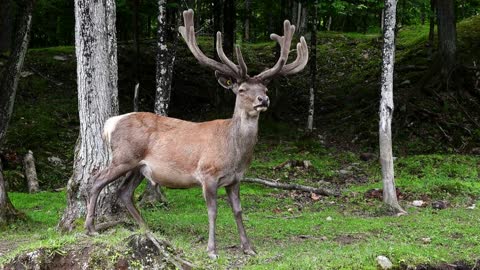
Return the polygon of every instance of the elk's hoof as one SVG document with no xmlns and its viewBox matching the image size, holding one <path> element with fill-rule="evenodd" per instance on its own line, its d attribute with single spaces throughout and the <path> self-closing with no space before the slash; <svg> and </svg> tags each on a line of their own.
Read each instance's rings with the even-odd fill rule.
<svg viewBox="0 0 480 270">
<path fill-rule="evenodd" d="M 208 252 L 208 257 L 213 260 L 217 260 L 219 257 L 219 255 L 215 252 Z"/>
</svg>

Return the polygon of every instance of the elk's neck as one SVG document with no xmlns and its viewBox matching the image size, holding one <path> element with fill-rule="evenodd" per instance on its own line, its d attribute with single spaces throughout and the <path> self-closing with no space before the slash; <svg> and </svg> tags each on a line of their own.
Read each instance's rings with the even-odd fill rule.
<svg viewBox="0 0 480 270">
<path fill-rule="evenodd" d="M 234 160 L 238 161 L 237 162 L 237 166 L 241 169 L 245 169 L 250 163 L 252 158 L 254 147 L 257 141 L 258 127 L 259 114 L 250 115 L 246 112 L 236 108 L 233 116 L 231 120 L 231 130 L 230 134 L 231 136 L 231 153 L 235 155 Z"/>
</svg>

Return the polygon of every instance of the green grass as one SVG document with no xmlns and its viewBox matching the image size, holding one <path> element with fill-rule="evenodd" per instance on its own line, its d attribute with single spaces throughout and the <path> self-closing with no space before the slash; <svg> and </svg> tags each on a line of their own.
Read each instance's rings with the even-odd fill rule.
<svg viewBox="0 0 480 270">
<path fill-rule="evenodd" d="M 400 157 L 396 160 L 397 185 L 407 197 L 400 202 L 410 214 L 399 217 L 383 215 L 381 201 L 364 197 L 363 193 L 371 188 L 380 187 L 377 162 L 362 162 L 352 153 L 336 153 L 313 141 L 293 140 L 279 145 L 269 141 L 261 141 L 260 148 L 271 148 L 271 151 L 258 151 L 250 173 L 271 169 L 287 158 L 309 159 L 318 171 L 331 170 L 322 174 L 326 181 L 339 178 L 338 170 L 349 164 L 356 164 L 358 171 L 368 176 L 368 182 L 361 184 L 341 184 L 344 196 L 337 198 L 322 198 L 316 201 L 311 199 L 310 195 L 269 189 L 250 184 L 242 185 L 242 203 L 247 231 L 258 252 L 256 257 L 246 257 L 238 250 L 239 240 L 231 211 L 226 201 L 225 190 L 219 190 L 219 211 L 217 221 L 217 240 L 220 259 L 216 261 L 208 260 L 205 253 L 208 221 L 206 208 L 200 189 L 178 190 L 167 190 L 166 195 L 169 201 L 169 206 L 141 210 L 149 225 L 157 235 L 168 239 L 179 249 L 183 250 L 186 258 L 202 268 L 219 269 L 235 266 L 247 269 L 376 269 L 375 256 L 382 255 L 389 257 L 396 266 L 404 265 L 435 264 L 462 260 L 473 264 L 480 254 L 480 247 L 477 243 L 480 239 L 480 210 L 465 208 L 479 200 L 480 183 L 478 176 L 479 157 L 456 155 L 427 155 Z M 91 241 L 112 247 L 123 244 L 122 240 L 133 232 L 118 226 L 93 239 L 84 236 L 81 230 L 68 234 L 61 234 L 54 230 L 65 205 L 65 193 L 42 192 L 37 194 L 10 193 L 13 204 L 27 215 L 27 221 L 14 223 L 2 235 L 1 244 L 14 247 L 0 259 L 0 263 L 4 263 L 18 253 L 43 247 L 62 253 L 67 251 L 69 246 L 79 242 Z M 449 209 L 435 210 L 430 207 L 416 208 L 409 206 L 410 201 L 421 198 L 430 201 L 441 199 L 451 201 Z M 303 175 L 303 183 L 316 185 L 317 171 L 309 171 Z M 431 238 L 431 243 L 424 243 L 421 238 Z M 137 196 L 142 190 L 143 186 L 137 192 Z"/>
</svg>

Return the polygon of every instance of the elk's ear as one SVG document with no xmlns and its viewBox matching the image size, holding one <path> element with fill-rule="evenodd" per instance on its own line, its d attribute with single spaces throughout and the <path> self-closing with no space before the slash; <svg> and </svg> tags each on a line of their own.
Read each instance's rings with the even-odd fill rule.
<svg viewBox="0 0 480 270">
<path fill-rule="evenodd" d="M 226 89 L 229 89 L 234 90 L 236 83 L 237 85 L 236 80 L 220 72 L 216 71 L 215 70 L 215 75 L 219 84 Z"/>
</svg>

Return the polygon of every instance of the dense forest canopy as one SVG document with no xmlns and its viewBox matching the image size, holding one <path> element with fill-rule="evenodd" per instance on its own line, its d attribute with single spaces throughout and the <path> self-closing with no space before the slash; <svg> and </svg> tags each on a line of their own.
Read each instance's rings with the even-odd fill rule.
<svg viewBox="0 0 480 270">
<path fill-rule="evenodd" d="M 268 35 L 276 29 L 279 21 L 287 17 L 295 23 L 305 24 L 305 16 L 312 12 L 313 1 L 275 0 L 244 0 L 235 2 L 236 18 L 236 31 L 238 40 L 244 40 L 244 20 L 248 16 L 250 21 L 251 41 L 268 39 Z M 377 0 L 321 0 L 317 5 L 319 17 L 319 30 L 326 30 L 350 32 L 375 33 L 380 33 L 383 5 L 383 1 Z M 73 0 L 38 0 L 34 12 L 32 27 L 31 47 L 40 47 L 64 45 L 73 45 L 74 37 L 74 31 Z M 127 41 L 133 39 L 132 27 L 134 19 L 135 2 L 139 4 L 138 10 L 139 14 L 140 34 L 141 38 L 153 38 L 156 32 L 157 22 L 157 0 L 117 0 L 117 37 L 119 41 Z M 402 26 L 428 23 L 431 13 L 430 0 L 398 0 L 397 25 Z M 214 33 L 212 9 L 215 1 L 197 0 L 167 1 L 169 9 L 182 10 L 189 8 L 195 9 L 199 26 L 198 31 L 205 35 L 210 35 Z M 479 14 L 480 0 L 457 0 L 456 5 L 456 19 L 460 20 Z M 298 25 L 305 31 L 307 26 Z M 298 11 L 299 5 L 302 10 Z M 298 18 L 299 13 L 302 18 Z M 169 23 L 174 23 L 171 19 Z"/>
</svg>

